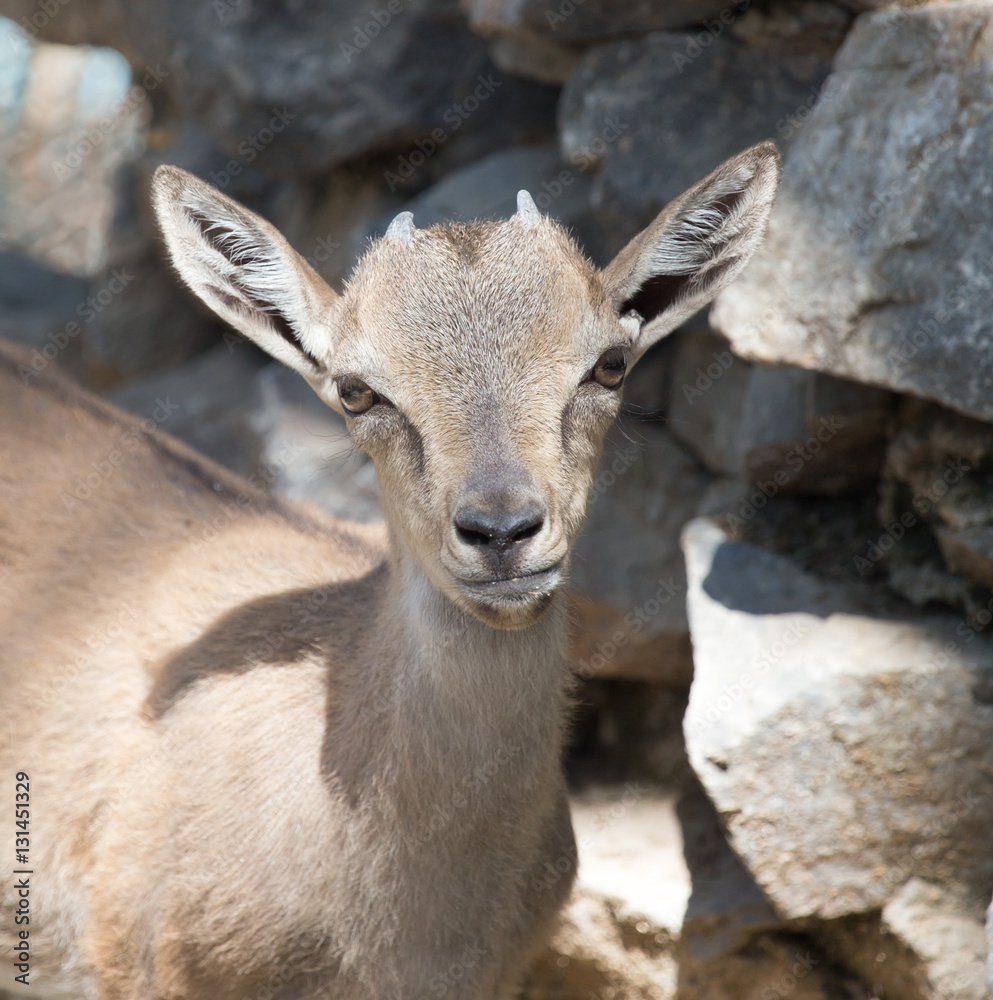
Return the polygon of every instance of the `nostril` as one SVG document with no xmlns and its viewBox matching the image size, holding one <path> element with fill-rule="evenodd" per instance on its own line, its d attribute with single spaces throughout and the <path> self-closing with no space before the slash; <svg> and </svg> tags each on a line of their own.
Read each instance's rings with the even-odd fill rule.
<svg viewBox="0 0 993 1000">
<path fill-rule="evenodd" d="M 538 534 L 543 525 L 543 518 L 539 517 L 536 519 L 532 518 L 531 523 L 527 524 L 519 529 L 510 539 L 514 543 L 521 542 Z"/>
<path fill-rule="evenodd" d="M 488 545 L 491 540 L 491 536 L 485 532 L 466 527 L 456 521 L 456 531 L 460 538 L 465 544 L 472 545 Z"/>
<path fill-rule="evenodd" d="M 535 505 L 520 510 L 499 512 L 487 511 L 476 508 L 465 508 L 459 511 L 454 519 L 457 534 L 462 542 L 469 545 L 482 546 L 503 550 L 537 535 L 544 524 L 544 512 Z"/>
</svg>

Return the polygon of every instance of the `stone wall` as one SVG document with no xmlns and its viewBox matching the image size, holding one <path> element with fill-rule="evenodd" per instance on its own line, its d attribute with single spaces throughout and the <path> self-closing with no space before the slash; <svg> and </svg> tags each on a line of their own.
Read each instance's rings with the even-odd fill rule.
<svg viewBox="0 0 993 1000">
<path fill-rule="evenodd" d="M 986 1 L 882 5 L 872 0 L 324 0 L 0 0 L 0 335 L 29 344 L 32 374 L 53 364 L 264 487 L 364 522 L 381 517 L 374 473 L 336 418 L 299 382 L 198 307 L 165 266 L 148 207 L 148 180 L 158 163 L 179 163 L 271 219 L 331 284 L 341 283 L 363 246 L 402 208 L 418 223 L 508 215 L 522 186 L 603 264 L 673 197 L 732 153 L 771 137 L 785 154 L 784 182 L 763 251 L 713 307 L 656 347 L 630 376 L 621 423 L 608 441 L 586 533 L 576 553 L 574 663 L 580 695 L 569 763 L 581 857 L 580 887 L 527 986 L 530 1000 L 781 1000 L 980 1000 L 990 989 L 993 873 L 993 326 L 993 165 L 993 6 Z"/>
</svg>

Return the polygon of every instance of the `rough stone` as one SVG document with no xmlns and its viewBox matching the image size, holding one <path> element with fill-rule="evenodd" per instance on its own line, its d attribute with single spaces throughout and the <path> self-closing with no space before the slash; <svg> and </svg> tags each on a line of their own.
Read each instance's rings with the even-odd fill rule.
<svg viewBox="0 0 993 1000">
<path fill-rule="evenodd" d="M 126 46 L 123 31 L 123 17 L 120 4 L 115 0 L 81 0 L 53 5 L 45 0 L 3 0 L 2 8 L 3 16 L 16 23 L 30 39 L 69 45 L 87 45 L 110 46 L 122 51 Z"/>
<path fill-rule="evenodd" d="M 669 430 L 695 453 L 712 472 L 755 482 L 772 481 L 780 491 L 832 495 L 862 490 L 876 482 L 881 466 L 893 405 L 890 393 L 792 366 L 753 365 L 733 355 L 725 340 L 700 330 L 682 336 L 673 363 L 673 386 Z"/>
<path fill-rule="evenodd" d="M 460 220 L 509 218 L 517 211 L 516 200 L 519 189 L 529 190 L 539 210 L 571 227 L 581 229 L 588 210 L 591 178 L 569 169 L 562 163 L 556 146 L 546 145 L 513 149 L 494 153 L 469 166 L 454 172 L 402 207 L 413 212 L 415 225 L 425 227 L 449 220 Z M 360 225 L 350 237 L 354 252 L 370 238 L 382 235 L 396 213 L 392 210 Z"/>
<path fill-rule="evenodd" d="M 986 951 L 982 907 L 962 900 L 941 887 L 917 878 L 911 878 L 897 890 L 882 911 L 829 921 L 816 928 L 816 935 L 821 944 L 843 964 L 875 987 L 874 996 L 918 1000 L 988 1000 L 983 972 Z"/>
<path fill-rule="evenodd" d="M 472 29 L 485 36 L 507 35 L 513 37 L 547 37 L 568 45 L 587 45 L 617 36 L 636 35 L 701 23 L 725 9 L 737 11 L 741 3 L 728 4 L 727 0 L 619 0 L 584 0 L 580 3 L 543 0 L 526 0 L 522 3 L 505 0 L 462 0 Z"/>
<path fill-rule="evenodd" d="M 882 910 L 882 925 L 918 957 L 927 980 L 929 995 L 944 1000 L 986 1000 L 985 972 L 986 946 L 982 907 L 970 907 L 944 889 L 912 877 L 897 892 Z"/>
<path fill-rule="evenodd" d="M 982 212 L 989 201 L 985 154 L 993 138 L 993 123 L 986 111 L 993 97 L 993 12 L 986 3 L 954 2 L 946 4 L 884 10 L 860 16 L 838 54 L 834 71 L 786 158 L 784 179 L 764 247 L 739 279 L 718 298 L 710 319 L 741 356 L 796 364 L 923 396 L 987 420 L 993 418 L 993 357 L 988 349 L 988 303 L 993 292 L 993 239 Z"/>
<path fill-rule="evenodd" d="M 235 0 L 206 4 L 191 0 L 167 3 L 149 2 L 127 6 L 127 30 L 130 43 L 145 62 L 167 68 L 169 91 L 183 111 L 199 116 L 237 167 L 257 160 L 269 171 L 296 175 L 322 171 L 368 153 L 410 143 L 438 129 L 448 135 L 465 132 L 485 133 L 494 148 L 538 119 L 546 121 L 555 93 L 534 83 L 502 76 L 487 58 L 485 43 L 470 32 L 454 0 L 394 0 L 373 6 L 357 0 L 295 6 L 292 10 Z"/>
<path fill-rule="evenodd" d="M 625 421 L 609 435 L 599 473 L 594 483 L 588 524 L 575 549 L 571 571 L 579 622 L 574 657 L 579 675 L 661 681 L 676 687 L 687 687 L 692 673 L 685 605 L 685 575 L 678 539 L 680 528 L 692 515 L 711 478 L 657 423 Z"/>
<path fill-rule="evenodd" d="M 713 523 L 698 518 L 684 532 L 695 671 L 684 728 L 690 762 L 728 826 L 733 847 L 783 917 L 827 919 L 884 908 L 908 878 L 920 878 L 961 899 L 985 903 L 993 877 L 993 805 L 987 793 L 993 769 L 993 708 L 974 699 L 972 689 L 980 670 L 993 662 L 993 643 L 978 634 L 965 635 L 955 615 L 899 617 L 878 612 L 863 591 L 801 571 L 790 559 L 731 539 Z"/>
<path fill-rule="evenodd" d="M 160 247 L 143 240 L 134 246 L 132 253 L 121 253 L 111 266 L 93 279 L 90 297 L 94 301 L 88 312 L 83 342 L 83 359 L 88 372 L 88 381 L 98 389 L 181 365 L 214 345 L 223 337 L 233 338 L 230 329 L 196 300 L 167 267 L 160 254 Z"/>
<path fill-rule="evenodd" d="M 56 271 L 86 277 L 95 275 L 110 261 L 112 224 L 118 209 L 119 169 L 143 151 L 151 108 L 146 89 L 132 83 L 130 67 L 124 57 L 110 49 L 32 43 L 26 33 L 10 21 L 0 17 L 0 49 L 3 53 L 3 90 L 0 99 L 0 245 L 22 251 Z"/>
<path fill-rule="evenodd" d="M 343 419 L 323 403 L 300 377 L 279 363 L 270 363 L 255 380 L 261 395 L 260 407 L 252 414 L 252 425 L 260 440 L 260 475 L 268 481 L 272 490 L 295 500 L 313 503 L 336 516 L 365 523 L 381 520 L 382 512 L 373 464 L 366 454 L 356 449 L 347 433 Z"/>
<path fill-rule="evenodd" d="M 870 996 L 874 998 L 894 997 L 903 1000 L 941 1000 L 941 996 L 934 996 L 928 985 L 927 972 L 917 955 L 884 926 L 881 911 L 834 919 L 815 925 L 814 935 L 823 948 L 841 964 L 873 987 Z"/>
<path fill-rule="evenodd" d="M 830 1000 L 874 997 L 872 993 L 852 975 L 837 966 L 811 939 L 795 930 L 784 930 L 759 934 L 740 950 L 715 962 L 702 962 L 688 957 L 681 960 L 677 1000 L 785 1000 Z M 903 995 L 899 1000 L 911 1000 Z"/>
<path fill-rule="evenodd" d="M 575 68 L 580 55 L 574 50 L 538 36 L 514 37 L 507 36 L 495 39 L 489 46 L 489 54 L 494 63 L 504 72 L 537 80 L 542 83 L 559 86 L 565 83 Z"/>
<path fill-rule="evenodd" d="M 160 429 L 180 439 L 209 458 L 245 477 L 255 474 L 259 465 L 259 444 L 250 419 L 260 400 L 255 380 L 265 361 L 255 349 L 244 343 L 238 343 L 234 349 L 221 345 L 182 366 L 134 380 L 108 394 L 111 402 L 141 417 L 154 420 Z M 169 414 L 165 420 L 156 420 L 156 412 Z"/>
<path fill-rule="evenodd" d="M 363 522 L 377 521 L 382 517 L 374 471 L 370 459 L 353 447 L 340 417 L 320 400 L 299 376 L 279 364 L 269 362 L 250 345 L 234 341 L 230 346 L 222 345 L 183 366 L 136 381 L 113 392 L 109 398 L 118 405 L 147 418 L 216 461 L 248 478 L 253 484 L 300 502 L 313 503 L 335 516 Z"/>
<path fill-rule="evenodd" d="M 671 403 L 673 361 L 679 345 L 679 334 L 662 339 L 651 347 L 626 376 L 624 381 L 622 414 L 633 419 L 665 419 Z"/>
<path fill-rule="evenodd" d="M 23 343 L 41 355 L 35 362 L 40 366 L 48 360 L 48 356 L 57 357 L 61 366 L 77 376 L 81 370 L 81 317 L 79 313 L 89 292 L 89 283 L 82 279 L 58 273 L 24 255 L 0 251 L 0 338 Z"/>
<path fill-rule="evenodd" d="M 680 937 L 680 950 L 684 964 L 698 969 L 736 954 L 760 933 L 778 929 L 782 924 L 767 898 L 730 847 L 713 805 L 697 781 L 687 781 L 678 809 L 684 840 L 684 852 L 692 883 Z"/>
<path fill-rule="evenodd" d="M 956 578 L 993 588 L 993 429 L 987 424 L 927 402 L 907 398 L 899 408 L 896 426 L 887 450 L 880 495 L 880 522 L 887 524 L 912 521 L 925 529 L 900 541 L 888 556 L 894 571 L 925 565 L 925 560 L 943 565 Z M 934 555 L 928 551 L 927 531 L 933 532 L 937 545 L 930 543 Z"/>
<path fill-rule="evenodd" d="M 765 1000 L 786 995 L 804 1000 L 835 1000 L 839 997 L 866 997 L 852 977 L 827 960 L 815 941 L 803 932 L 780 921 L 729 848 L 711 807 L 697 787 L 677 802 L 674 795 L 631 783 L 625 786 L 594 787 L 573 796 L 571 802 L 579 852 L 579 871 L 576 889 L 552 941 L 531 972 L 523 995 L 529 1000 L 575 1000 L 592 997 L 611 997 L 617 1000 Z"/>
<path fill-rule="evenodd" d="M 987 986 L 991 993 L 993 993 L 993 900 L 991 902 L 987 912 L 987 919 L 986 926 L 988 946 L 987 973 Z"/>
<path fill-rule="evenodd" d="M 597 47 L 585 56 L 563 91 L 559 115 L 563 154 L 582 170 L 599 164 L 592 201 L 609 227 L 615 252 L 668 202 L 730 156 L 763 139 L 783 138 L 790 128 L 789 118 L 814 99 L 829 70 L 830 49 L 825 53 L 823 41 L 805 36 L 769 47 L 750 45 L 726 31 L 701 48 L 695 34 L 658 33 Z"/>
<path fill-rule="evenodd" d="M 522 995 L 527 1000 L 575 1000 L 579 998 L 611 996 L 615 1000 L 675 1000 L 678 970 L 671 943 L 666 933 L 645 922 L 643 931 L 616 917 L 608 899 L 583 891 L 576 891 L 561 915 L 550 944 L 529 972 Z"/>
</svg>

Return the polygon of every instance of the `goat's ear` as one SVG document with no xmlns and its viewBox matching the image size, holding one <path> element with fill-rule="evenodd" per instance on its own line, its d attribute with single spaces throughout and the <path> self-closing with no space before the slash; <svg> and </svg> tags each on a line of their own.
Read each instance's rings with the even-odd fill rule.
<svg viewBox="0 0 993 1000">
<path fill-rule="evenodd" d="M 338 297 L 272 225 L 191 174 L 174 166 L 159 166 L 152 183 L 152 202 L 173 263 L 186 284 L 216 313 L 274 357 L 303 375 L 317 387 L 325 375 L 333 341 L 331 319 Z"/>
<path fill-rule="evenodd" d="M 738 275 L 761 242 L 778 186 L 781 160 L 774 144 L 766 141 L 732 158 L 670 203 L 650 226 L 636 236 L 602 272 L 603 287 L 631 337 L 631 347 L 634 358 L 701 308 Z"/>
</svg>

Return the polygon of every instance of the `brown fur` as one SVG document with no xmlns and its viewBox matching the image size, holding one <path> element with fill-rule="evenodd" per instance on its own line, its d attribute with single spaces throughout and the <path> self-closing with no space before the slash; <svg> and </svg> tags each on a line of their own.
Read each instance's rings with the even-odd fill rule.
<svg viewBox="0 0 993 1000">
<path fill-rule="evenodd" d="M 574 849 L 560 761 L 568 692 L 562 588 L 606 428 L 618 410 L 619 394 L 585 377 L 606 349 L 624 347 L 632 360 L 716 285 L 704 287 L 717 255 L 727 281 L 758 241 L 775 185 L 775 153 L 760 146 L 735 159 L 672 206 L 615 270 L 597 274 L 558 225 L 524 212 L 508 222 L 419 231 L 401 226 L 371 248 L 341 297 L 329 291 L 268 224 L 179 170 L 164 170 L 156 180 L 157 207 L 170 250 L 183 276 L 218 312 L 302 374 L 330 404 L 342 409 L 337 387 L 344 376 L 362 379 L 388 401 L 348 421 L 354 440 L 374 457 L 386 504 L 389 537 L 269 498 L 170 439 L 55 377 L 19 375 L 16 352 L 0 351 L 0 673 L 4 686 L 3 797 L 17 768 L 32 774 L 32 993 L 107 998 L 421 998 L 503 999 L 512 995 L 529 953 L 539 943 L 573 881 Z M 469 501 L 503 511 L 538 503 L 542 518 L 533 535 L 506 551 L 467 542 L 453 521 Z M 622 303 L 657 272 L 689 238 L 711 240 L 679 297 L 652 315 L 620 315 Z M 729 184 L 751 198 L 750 214 L 706 216 L 710 204 L 726 205 Z"/>
</svg>

